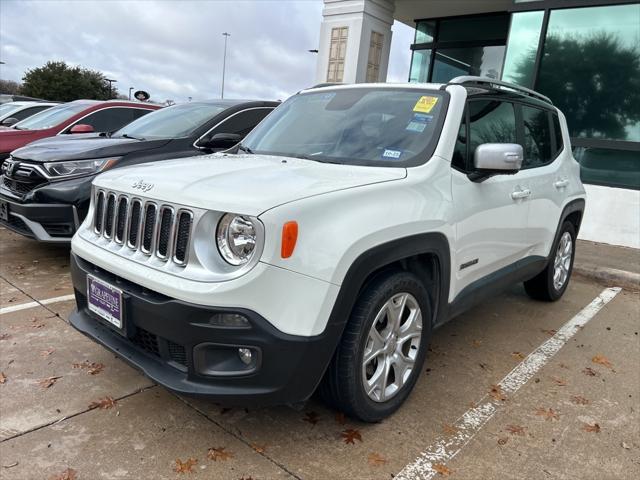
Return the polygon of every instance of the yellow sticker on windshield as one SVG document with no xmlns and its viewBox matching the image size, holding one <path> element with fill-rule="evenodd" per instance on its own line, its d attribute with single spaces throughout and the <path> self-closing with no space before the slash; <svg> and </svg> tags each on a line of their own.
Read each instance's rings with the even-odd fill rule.
<svg viewBox="0 0 640 480">
<path fill-rule="evenodd" d="M 415 105 L 413 109 L 414 112 L 426 113 L 430 113 L 433 108 L 436 104 L 438 100 L 438 97 L 428 96 L 422 96 Z"/>
</svg>

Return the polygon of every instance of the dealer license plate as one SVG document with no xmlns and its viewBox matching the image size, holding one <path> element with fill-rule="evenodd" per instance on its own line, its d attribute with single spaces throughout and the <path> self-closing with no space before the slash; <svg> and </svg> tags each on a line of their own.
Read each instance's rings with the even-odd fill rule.
<svg viewBox="0 0 640 480">
<path fill-rule="evenodd" d="M 7 222 L 9 221 L 9 205 L 7 202 L 3 201 L 0 200 L 0 219 Z"/>
<path fill-rule="evenodd" d="M 123 326 L 122 291 L 88 274 L 87 279 L 87 292 L 88 306 L 89 310 L 108 322 L 120 330 L 122 330 Z"/>
</svg>

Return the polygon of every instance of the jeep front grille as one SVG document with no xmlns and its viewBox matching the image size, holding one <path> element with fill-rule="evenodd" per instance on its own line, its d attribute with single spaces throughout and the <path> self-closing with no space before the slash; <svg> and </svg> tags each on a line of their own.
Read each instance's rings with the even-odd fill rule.
<svg viewBox="0 0 640 480">
<path fill-rule="evenodd" d="M 155 256 L 164 261 L 170 260 L 179 265 L 186 265 L 191 235 L 193 215 L 191 211 L 157 203 L 153 201 L 130 197 L 126 195 L 108 191 L 99 190 L 95 193 L 94 206 L 93 230 L 96 234 L 118 244 L 124 245 L 132 250 L 139 251 L 148 256 Z"/>
</svg>

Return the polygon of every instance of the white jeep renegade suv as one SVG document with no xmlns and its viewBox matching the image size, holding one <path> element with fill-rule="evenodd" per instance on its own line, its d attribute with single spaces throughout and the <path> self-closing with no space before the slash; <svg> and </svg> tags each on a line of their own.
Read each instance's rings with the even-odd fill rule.
<svg viewBox="0 0 640 480">
<path fill-rule="evenodd" d="M 519 281 L 534 299 L 556 301 L 567 288 L 586 197 L 572 154 L 565 119 L 546 97 L 516 86 L 478 77 L 460 77 L 447 84 L 372 84 L 328 86 L 301 91 L 282 104 L 236 147 L 203 163 L 202 157 L 161 162 L 114 170 L 95 178 L 89 215 L 72 241 L 72 273 L 78 307 L 69 320 L 77 329 L 106 346 L 159 383 L 182 394 L 203 395 L 222 403 L 296 403 L 306 400 L 317 389 L 332 406 L 364 421 L 377 421 L 393 413 L 409 395 L 421 371 L 432 331 L 486 296 Z"/>
</svg>

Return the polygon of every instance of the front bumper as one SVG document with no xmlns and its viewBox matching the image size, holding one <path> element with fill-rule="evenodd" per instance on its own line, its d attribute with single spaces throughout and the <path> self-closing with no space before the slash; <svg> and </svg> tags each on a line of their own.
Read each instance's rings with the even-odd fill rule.
<svg viewBox="0 0 640 480">
<path fill-rule="evenodd" d="M 78 308 L 70 315 L 70 322 L 78 330 L 108 348 L 156 382 L 181 394 L 207 397 L 222 404 L 245 405 L 269 405 L 301 402 L 310 397 L 316 388 L 330 360 L 342 330 L 342 325 L 329 325 L 322 334 L 310 338 L 282 333 L 258 314 L 250 310 L 201 306 L 173 299 L 134 284 L 91 264 L 71 253 L 71 271 Z M 123 290 L 123 305 L 126 336 L 119 333 L 88 310 L 86 293 L 87 273 Z M 203 349 L 226 350 L 247 347 L 258 353 L 255 367 L 246 373 L 239 373 L 207 375 L 202 373 L 203 361 L 197 352 Z M 213 314 L 230 312 L 242 314 L 249 319 L 250 328 L 216 327 L 208 323 Z"/>
<path fill-rule="evenodd" d="M 2 208 L 8 208 L 8 220 L 0 219 L 0 225 L 27 237 L 44 242 L 57 243 L 69 243 L 80 223 L 77 209 L 75 205 L 63 204 L 20 203 L 0 194 L 0 202 L 5 204 Z"/>
</svg>

